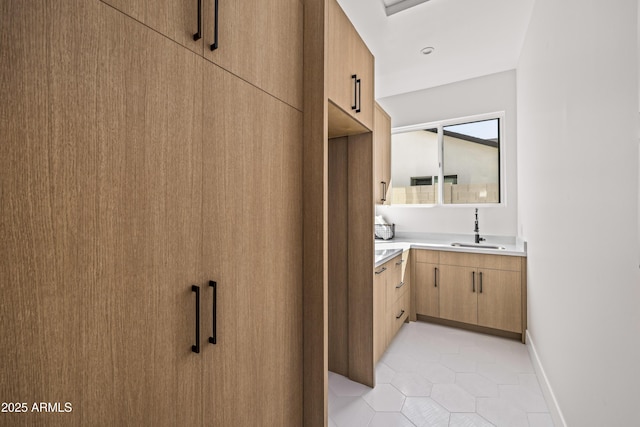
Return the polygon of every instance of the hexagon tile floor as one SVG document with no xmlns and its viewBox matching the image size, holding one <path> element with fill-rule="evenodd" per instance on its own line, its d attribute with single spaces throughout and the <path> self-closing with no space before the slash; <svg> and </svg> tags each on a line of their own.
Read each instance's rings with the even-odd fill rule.
<svg viewBox="0 0 640 427">
<path fill-rule="evenodd" d="M 517 341 L 421 322 L 405 323 L 376 366 L 376 387 L 372 389 L 352 381 L 342 376 L 329 371 L 329 427 L 392 427 L 461 426 L 550 427 L 553 423 L 531 362 L 526 346 Z"/>
</svg>

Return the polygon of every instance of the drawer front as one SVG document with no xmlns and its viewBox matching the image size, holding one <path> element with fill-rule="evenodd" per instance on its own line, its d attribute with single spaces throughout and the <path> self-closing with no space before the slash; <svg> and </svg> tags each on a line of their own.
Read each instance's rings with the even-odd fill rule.
<svg viewBox="0 0 640 427">
<path fill-rule="evenodd" d="M 415 262 L 422 262 L 435 264 L 439 263 L 440 252 L 431 250 L 421 249 L 411 249 L 415 253 L 414 258 Z"/>
<path fill-rule="evenodd" d="M 400 257 L 393 259 L 390 268 L 389 266 L 390 273 L 388 277 L 386 285 L 387 287 L 387 293 L 386 297 L 387 303 L 387 309 L 391 309 L 399 297 L 409 290 L 408 276 L 406 281 L 403 278 L 402 271 L 406 261 Z"/>
<path fill-rule="evenodd" d="M 410 294 L 406 291 L 395 303 L 392 309 L 387 311 L 387 338 L 389 344 L 391 342 L 402 325 L 408 318 L 410 309 Z"/>
</svg>

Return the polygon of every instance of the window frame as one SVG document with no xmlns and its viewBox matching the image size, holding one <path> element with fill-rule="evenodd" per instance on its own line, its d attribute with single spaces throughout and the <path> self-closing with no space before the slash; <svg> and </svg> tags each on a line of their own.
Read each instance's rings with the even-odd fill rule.
<svg viewBox="0 0 640 427">
<path fill-rule="evenodd" d="M 451 203 L 445 204 L 443 191 L 438 191 L 436 203 L 430 204 L 391 204 L 391 206 L 404 207 L 444 207 L 459 208 L 480 207 L 484 208 L 489 207 L 507 207 L 506 161 L 506 155 L 507 149 L 505 125 L 505 111 L 499 111 L 493 112 L 416 124 L 412 125 L 397 127 L 391 130 L 392 135 L 431 128 L 437 129 L 438 158 L 438 169 L 437 182 L 444 182 L 444 128 L 449 126 L 495 119 L 498 119 L 499 143 L 498 149 L 499 161 L 498 173 L 499 191 L 499 202 L 495 203 L 469 203 L 465 204 L 461 203 L 455 204 Z M 393 159 L 391 159 L 391 177 L 393 177 Z"/>
</svg>

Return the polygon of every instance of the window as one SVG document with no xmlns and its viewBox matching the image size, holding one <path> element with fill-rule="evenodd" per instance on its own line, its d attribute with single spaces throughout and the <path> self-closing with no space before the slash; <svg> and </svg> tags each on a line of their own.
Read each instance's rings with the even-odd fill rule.
<svg viewBox="0 0 640 427">
<path fill-rule="evenodd" d="M 502 146 L 502 114 L 494 114 L 395 129 L 392 138 L 392 183 L 391 204 L 440 204 L 449 205 L 472 204 L 499 204 L 502 200 L 501 170 Z"/>
</svg>

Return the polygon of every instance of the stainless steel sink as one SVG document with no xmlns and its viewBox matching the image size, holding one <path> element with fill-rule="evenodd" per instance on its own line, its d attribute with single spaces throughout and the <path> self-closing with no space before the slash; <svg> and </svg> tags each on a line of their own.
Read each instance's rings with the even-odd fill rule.
<svg viewBox="0 0 640 427">
<path fill-rule="evenodd" d="M 457 247 L 472 248 L 490 249 L 499 250 L 505 250 L 506 248 L 502 246 L 489 244 L 464 243 L 459 243 L 455 242 L 457 243 L 451 243 L 451 246 Z"/>
</svg>

